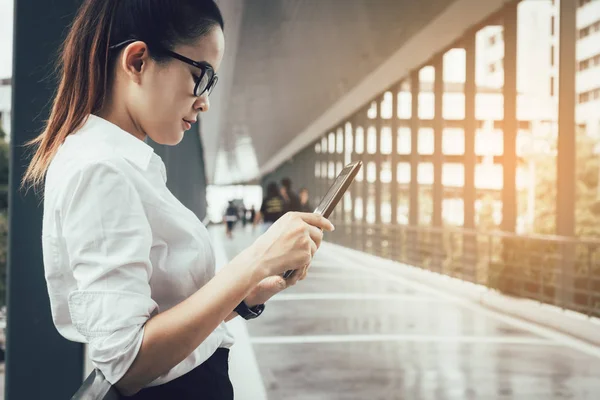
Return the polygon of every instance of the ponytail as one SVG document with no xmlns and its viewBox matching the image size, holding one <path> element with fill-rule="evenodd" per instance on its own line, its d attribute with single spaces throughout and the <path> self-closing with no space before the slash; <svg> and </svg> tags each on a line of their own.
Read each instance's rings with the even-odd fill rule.
<svg viewBox="0 0 600 400">
<path fill-rule="evenodd" d="M 78 12 L 62 47 L 56 73 L 60 76 L 58 88 L 46 126 L 40 135 L 26 144 L 28 146 L 38 146 L 22 180 L 21 187 L 30 187 L 38 188 L 42 183 L 46 172 L 56 152 L 67 136 L 81 126 L 87 116 L 101 108 L 107 91 L 108 57 L 109 39 L 111 35 L 112 22 L 119 0 L 107 0 L 97 1 L 89 0 L 84 2 Z"/>
</svg>

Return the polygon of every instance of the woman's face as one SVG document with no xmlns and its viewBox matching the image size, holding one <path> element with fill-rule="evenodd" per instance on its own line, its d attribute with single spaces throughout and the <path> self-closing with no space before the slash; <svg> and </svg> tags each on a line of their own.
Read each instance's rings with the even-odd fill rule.
<svg viewBox="0 0 600 400">
<path fill-rule="evenodd" d="M 143 55 L 137 85 L 130 85 L 126 97 L 127 107 L 133 120 L 134 130 L 144 135 L 148 135 L 152 140 L 160 144 L 175 145 L 181 141 L 184 133 L 197 118 L 199 113 L 208 111 L 210 105 L 207 91 L 197 98 L 194 94 L 195 81 L 202 74 L 200 69 L 174 58 L 170 58 L 165 62 L 159 63 Z M 210 63 L 216 73 L 220 65 L 224 51 L 224 37 L 221 28 L 216 26 L 209 33 L 195 41 L 193 44 L 176 46 L 173 51 L 194 61 Z"/>
</svg>

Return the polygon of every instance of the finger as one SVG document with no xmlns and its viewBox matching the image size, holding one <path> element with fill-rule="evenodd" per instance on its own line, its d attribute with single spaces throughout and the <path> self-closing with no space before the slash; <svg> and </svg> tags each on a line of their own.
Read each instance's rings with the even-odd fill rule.
<svg viewBox="0 0 600 400">
<path fill-rule="evenodd" d="M 331 231 L 335 229 L 333 225 L 329 220 L 322 216 L 318 214 L 312 213 L 297 213 L 298 216 L 305 222 L 311 225 L 324 230 Z"/>
<path fill-rule="evenodd" d="M 313 256 L 314 257 L 315 254 L 318 249 L 318 245 L 311 240 L 310 243 L 311 260 Z"/>
<path fill-rule="evenodd" d="M 288 278 L 286 282 L 288 287 L 294 286 L 300 279 L 300 278 L 302 271 L 298 270 L 296 270 L 291 277 Z"/>
<path fill-rule="evenodd" d="M 323 238 L 323 234 L 322 230 L 314 226 L 310 225 L 308 225 L 308 232 L 313 242 L 316 244 L 317 248 L 319 248 L 321 244 Z"/>
<path fill-rule="evenodd" d="M 299 279 L 300 280 L 304 280 L 306 277 L 307 276 L 310 264 L 309 264 L 303 268 L 302 273 Z"/>
</svg>

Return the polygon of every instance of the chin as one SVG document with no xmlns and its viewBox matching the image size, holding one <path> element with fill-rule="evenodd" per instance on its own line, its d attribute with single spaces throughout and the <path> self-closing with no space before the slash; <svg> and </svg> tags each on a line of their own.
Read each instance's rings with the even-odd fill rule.
<svg viewBox="0 0 600 400">
<path fill-rule="evenodd" d="M 152 137 L 151 135 L 151 139 L 158 144 L 172 146 L 179 144 L 182 140 L 184 135 L 184 131 L 177 131 L 172 133 L 159 135 Z"/>
<path fill-rule="evenodd" d="M 169 135 L 169 140 L 164 143 L 166 145 L 174 146 L 179 144 L 182 140 L 185 132 L 184 131 L 180 131 L 182 132 L 178 132 L 176 135 L 170 136 Z"/>
</svg>

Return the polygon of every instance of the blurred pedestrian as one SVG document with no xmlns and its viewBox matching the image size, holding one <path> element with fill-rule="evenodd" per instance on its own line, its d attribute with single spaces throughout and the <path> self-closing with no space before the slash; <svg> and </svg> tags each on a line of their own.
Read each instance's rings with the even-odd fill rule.
<svg viewBox="0 0 600 400">
<path fill-rule="evenodd" d="M 232 232 L 235 224 L 238 219 L 238 210 L 235 206 L 233 201 L 229 201 L 228 207 L 227 207 L 224 218 L 226 225 L 226 234 L 228 238 L 232 239 Z"/>
<path fill-rule="evenodd" d="M 281 196 L 284 201 L 284 212 L 295 211 L 299 211 L 300 207 L 300 202 L 298 196 L 292 189 L 292 184 L 291 179 L 286 177 L 281 180 L 281 185 L 280 192 Z"/>
<path fill-rule="evenodd" d="M 276 182 L 270 182 L 267 187 L 266 195 L 263 200 L 260 211 L 256 215 L 256 222 L 263 220 L 263 227 L 262 231 L 266 232 L 272 224 L 278 220 L 284 213 L 284 202 L 280 194 Z"/>
<path fill-rule="evenodd" d="M 302 212 L 314 212 L 314 209 L 309 200 L 309 192 L 307 188 L 302 188 L 299 193 L 299 198 L 300 204 L 299 211 Z"/>
</svg>

